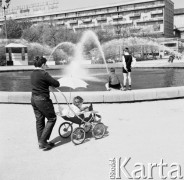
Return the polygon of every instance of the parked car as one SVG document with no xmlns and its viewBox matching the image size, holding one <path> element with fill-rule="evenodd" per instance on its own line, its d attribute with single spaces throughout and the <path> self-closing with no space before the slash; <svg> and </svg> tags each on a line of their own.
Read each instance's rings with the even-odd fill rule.
<svg viewBox="0 0 184 180">
<path fill-rule="evenodd" d="M 107 63 L 115 63 L 115 60 L 111 59 L 107 59 Z"/>
</svg>

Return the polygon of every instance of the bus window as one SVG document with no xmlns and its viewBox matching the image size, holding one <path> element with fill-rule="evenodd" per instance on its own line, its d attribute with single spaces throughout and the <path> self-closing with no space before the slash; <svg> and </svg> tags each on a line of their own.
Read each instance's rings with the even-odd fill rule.
<svg viewBox="0 0 184 180">
<path fill-rule="evenodd" d="M 175 43 L 165 43 L 164 46 L 169 47 L 176 47 L 178 45 Z"/>
</svg>

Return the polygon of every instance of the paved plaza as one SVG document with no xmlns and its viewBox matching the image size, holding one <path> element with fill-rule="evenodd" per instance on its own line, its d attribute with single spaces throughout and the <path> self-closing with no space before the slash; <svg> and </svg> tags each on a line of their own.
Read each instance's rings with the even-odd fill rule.
<svg viewBox="0 0 184 180">
<path fill-rule="evenodd" d="M 60 138 L 58 134 L 58 128 L 63 119 L 58 118 L 51 137 L 52 141 L 57 143 L 56 147 L 49 151 L 43 151 L 38 148 L 36 136 L 35 119 L 31 105 L 11 104 L 0 104 L 0 135 L 1 139 L 0 158 L 0 179 L 3 180 L 106 180 L 110 179 L 111 166 L 109 164 L 111 159 L 115 158 L 120 159 L 131 158 L 126 167 L 130 174 L 135 168 L 134 163 L 143 163 L 146 169 L 145 173 L 147 176 L 147 163 L 160 163 L 162 159 L 169 166 L 164 168 L 164 175 L 167 176 L 167 172 L 171 169 L 170 166 L 173 163 L 179 163 L 184 176 L 184 161 L 183 157 L 184 147 L 184 132 L 183 134 L 184 124 L 183 120 L 184 114 L 184 99 L 174 100 L 132 103 L 94 104 L 94 108 L 98 110 L 102 115 L 104 124 L 107 126 L 107 133 L 103 139 L 95 140 L 89 132 L 84 143 L 80 145 L 74 145 L 69 138 L 65 139 Z M 153 172 L 153 179 L 159 179 L 159 171 L 156 167 Z M 121 179 L 127 179 L 121 171 Z M 54 109 L 58 110 L 56 104 Z"/>
</svg>

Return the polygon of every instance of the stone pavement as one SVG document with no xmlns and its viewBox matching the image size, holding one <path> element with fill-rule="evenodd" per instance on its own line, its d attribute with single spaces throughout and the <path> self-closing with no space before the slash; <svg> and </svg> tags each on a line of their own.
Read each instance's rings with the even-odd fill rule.
<svg viewBox="0 0 184 180">
<path fill-rule="evenodd" d="M 183 157 L 184 147 L 184 135 L 183 131 L 184 125 L 183 119 L 184 113 L 184 99 L 176 100 L 144 102 L 140 103 L 106 104 L 94 104 L 94 108 L 98 110 L 102 115 L 104 124 L 107 126 L 107 134 L 103 139 L 95 140 L 90 133 L 84 143 L 76 146 L 71 142 L 70 138 L 66 139 L 61 139 L 58 135 L 58 127 L 62 121 L 59 117 L 52 133 L 51 140 L 57 143 L 56 147 L 49 151 L 43 151 L 38 149 L 36 137 L 35 122 L 34 114 L 30 105 L 0 104 L 0 135 L 1 139 L 0 158 L 0 179 L 3 180 L 106 180 L 110 179 L 110 169 L 109 160 L 113 158 L 122 158 L 122 164 L 125 158 L 131 158 L 125 167 L 129 173 L 141 167 L 135 167 L 135 163 L 142 163 L 145 167 L 145 175 L 148 175 L 148 163 L 160 163 L 162 159 L 169 166 L 164 168 L 164 175 L 167 176 L 173 162 L 180 164 L 184 176 L 184 161 Z M 153 179 L 159 179 L 159 168 L 155 167 L 153 174 Z M 121 171 L 121 179 L 127 179 Z"/>
</svg>

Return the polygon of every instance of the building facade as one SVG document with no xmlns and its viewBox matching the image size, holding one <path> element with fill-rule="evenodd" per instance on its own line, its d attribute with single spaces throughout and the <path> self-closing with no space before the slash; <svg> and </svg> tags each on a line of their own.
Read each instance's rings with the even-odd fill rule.
<svg viewBox="0 0 184 180">
<path fill-rule="evenodd" d="M 184 39 L 184 8 L 180 8 L 182 9 L 175 9 L 174 12 L 174 28 L 175 32 L 178 32 L 179 30 L 179 36 L 183 41 Z"/>
<path fill-rule="evenodd" d="M 125 30 L 131 34 L 155 34 L 162 37 L 173 37 L 174 15 L 174 3 L 170 0 L 141 0 L 132 2 L 107 5 L 90 8 L 77 9 L 73 10 L 60 11 L 58 8 L 59 1 L 55 0 L 50 3 L 48 2 L 43 3 L 39 3 L 27 6 L 19 7 L 12 9 L 8 9 L 6 15 L 7 19 L 10 18 L 18 20 L 27 19 L 31 20 L 33 23 L 37 24 L 42 22 L 47 23 L 52 23 L 56 25 L 68 28 L 75 31 L 89 29 L 108 28 L 113 27 L 115 33 L 120 34 Z M 0 26 L 2 26 L 4 22 L 3 13 L 0 19 Z"/>
</svg>

